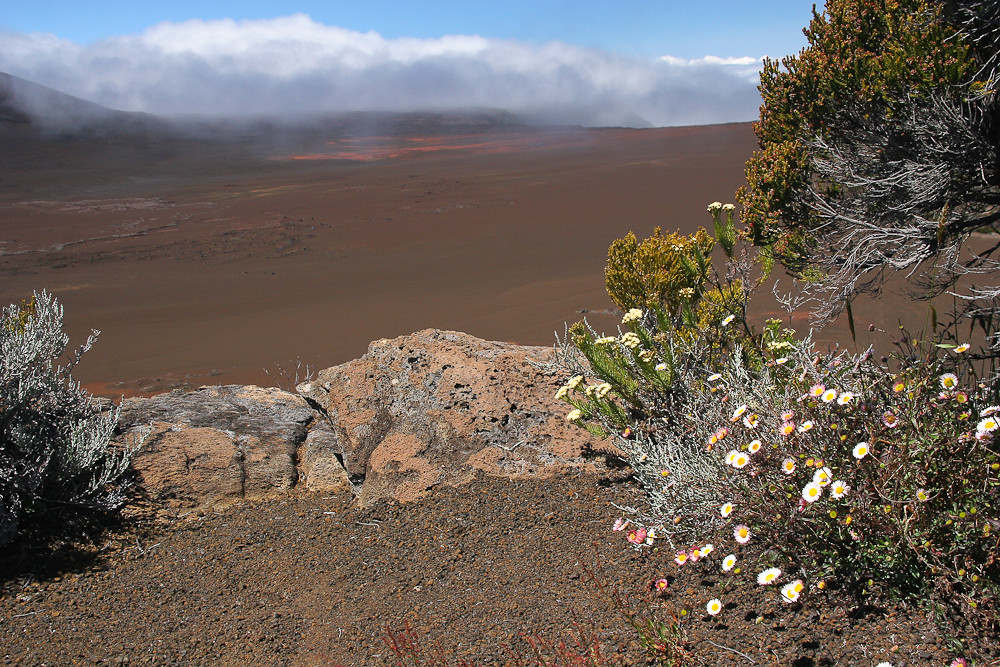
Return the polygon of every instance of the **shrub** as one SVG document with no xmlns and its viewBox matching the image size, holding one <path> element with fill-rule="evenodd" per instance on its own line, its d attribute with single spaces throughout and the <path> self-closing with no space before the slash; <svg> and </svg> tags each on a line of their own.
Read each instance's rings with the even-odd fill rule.
<svg viewBox="0 0 1000 667">
<path fill-rule="evenodd" d="M 24 518 L 57 508 L 118 509 L 123 503 L 129 483 L 127 473 L 135 446 L 121 448 L 110 445 L 119 415 L 115 409 L 106 414 L 70 374 L 83 353 L 89 350 L 99 332 L 94 332 L 66 365 L 57 365 L 70 339 L 63 331 L 63 309 L 53 296 L 42 290 L 20 306 L 12 305 L 5 309 L 0 320 L 0 543 L 9 542 Z"/>
<path fill-rule="evenodd" d="M 677 561 L 733 554 L 739 560 L 762 553 L 758 568 L 768 584 L 785 584 L 774 593 L 789 603 L 831 584 L 863 596 L 919 599 L 958 611 L 977 624 L 992 623 L 1000 606 L 1000 558 L 996 543 L 1000 524 L 1000 411 L 990 369 L 979 368 L 968 345 L 955 340 L 955 327 L 942 328 L 925 343 L 902 339 L 893 358 L 823 350 L 774 319 L 757 331 L 743 316 L 755 282 L 749 278 L 750 256 L 745 247 L 726 249 L 725 272 L 708 271 L 701 296 L 673 315 L 656 305 L 626 312 L 618 336 L 600 336 L 584 323 L 573 326 L 559 347 L 560 368 L 570 379 L 556 396 L 573 406 L 566 418 L 597 434 L 613 437 L 645 490 L 648 508 L 622 508 L 632 514 L 629 541 L 637 548 L 664 541 L 678 551 Z M 711 550 L 694 546 L 713 540 Z M 709 207 L 718 221 L 719 207 Z M 712 301 L 712 293 L 728 298 Z"/>
</svg>

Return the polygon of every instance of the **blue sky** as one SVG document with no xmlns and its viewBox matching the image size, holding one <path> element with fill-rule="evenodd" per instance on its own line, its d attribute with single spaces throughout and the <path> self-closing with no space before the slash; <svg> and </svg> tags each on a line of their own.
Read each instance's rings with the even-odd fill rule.
<svg viewBox="0 0 1000 667">
<path fill-rule="evenodd" d="M 659 0 L 510 0 L 503 2 L 474 0 L 356 1 L 130 1 L 31 0 L 0 5 L 0 70 L 117 108 L 170 114 L 261 113 L 379 108 L 390 109 L 466 106 L 500 107 L 550 120 L 591 124 L 634 122 L 665 125 L 752 119 L 756 114 L 755 74 L 761 56 L 782 57 L 806 46 L 801 30 L 811 17 L 812 1 L 795 0 Z"/>
</svg>

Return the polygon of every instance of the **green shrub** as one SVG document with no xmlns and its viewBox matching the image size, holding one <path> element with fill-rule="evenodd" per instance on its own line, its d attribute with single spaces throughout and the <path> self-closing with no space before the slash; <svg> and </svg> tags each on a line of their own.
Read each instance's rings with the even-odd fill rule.
<svg viewBox="0 0 1000 667">
<path fill-rule="evenodd" d="M 0 543 L 11 541 L 23 520 L 48 510 L 67 507 L 112 510 L 122 506 L 129 483 L 127 474 L 134 447 L 118 448 L 111 445 L 119 414 L 114 410 L 106 414 L 71 376 L 71 370 L 96 339 L 96 331 L 65 365 L 58 365 L 68 343 L 68 337 L 63 331 L 63 310 L 55 298 L 43 290 L 20 307 L 13 305 L 5 309 L 0 320 Z"/>
<path fill-rule="evenodd" d="M 634 529 L 628 539 L 637 547 L 663 541 L 676 550 L 679 565 L 691 556 L 723 559 L 729 553 L 739 562 L 761 553 L 759 563 L 739 565 L 744 574 L 777 570 L 775 596 L 791 602 L 832 584 L 862 596 L 921 599 L 938 609 L 946 607 L 981 625 L 993 622 L 1000 607 L 1000 561 L 997 548 L 1000 525 L 1000 409 L 994 405 L 996 390 L 967 344 L 957 344 L 954 327 L 940 329 L 932 341 L 915 345 L 907 339 L 892 358 L 823 350 L 774 319 L 758 331 L 743 318 L 755 281 L 750 278 L 751 258 L 744 248 L 729 250 L 724 272 L 707 272 L 701 299 L 691 302 L 698 324 L 692 328 L 682 309 L 672 315 L 656 305 L 628 310 L 618 336 L 600 336 L 583 323 L 573 326 L 560 348 L 561 370 L 571 378 L 556 396 L 573 406 L 566 418 L 597 434 L 611 437 L 625 454 L 648 499 L 647 508 L 628 508 Z M 730 567 L 720 582 L 720 598 L 738 571 Z M 723 302 L 708 299 L 711 293 L 728 296 Z"/>
</svg>

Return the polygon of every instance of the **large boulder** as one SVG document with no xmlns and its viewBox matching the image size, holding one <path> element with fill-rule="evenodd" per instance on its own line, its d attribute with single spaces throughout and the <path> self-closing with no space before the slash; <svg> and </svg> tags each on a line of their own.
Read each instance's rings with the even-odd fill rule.
<svg viewBox="0 0 1000 667">
<path fill-rule="evenodd" d="M 553 349 L 486 341 L 457 331 L 424 330 L 404 337 L 374 341 L 362 358 L 321 371 L 315 379 L 296 388 L 322 415 L 329 427 L 317 441 L 327 455 L 334 454 L 342 463 L 363 505 L 388 497 L 403 501 L 416 499 L 435 486 L 463 484 L 478 473 L 501 476 L 547 476 L 570 467 L 595 467 L 600 462 L 587 454 L 601 449 L 600 441 L 564 419 L 568 407 L 553 397 L 564 379 L 545 372 L 532 362 L 551 362 Z M 306 446 L 304 457 L 315 461 L 324 458 Z"/>
<path fill-rule="evenodd" d="M 187 393 L 177 390 L 149 398 L 130 398 L 122 402 L 119 424 L 126 434 L 144 434 L 145 438 L 134 463 L 144 488 L 153 498 L 180 507 L 207 508 L 240 499 L 259 498 L 289 489 L 299 482 L 300 471 L 297 465 L 300 448 L 304 447 L 317 415 L 302 397 L 279 389 L 250 386 L 214 386 Z M 323 489 L 347 485 L 346 473 L 341 469 L 339 479 L 331 464 L 323 473 Z"/>
</svg>

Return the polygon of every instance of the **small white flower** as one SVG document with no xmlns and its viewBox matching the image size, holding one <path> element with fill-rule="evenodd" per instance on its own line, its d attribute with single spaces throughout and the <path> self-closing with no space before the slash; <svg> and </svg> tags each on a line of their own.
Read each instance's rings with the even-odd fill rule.
<svg viewBox="0 0 1000 667">
<path fill-rule="evenodd" d="M 735 566 L 737 560 L 735 554 L 731 554 L 726 556 L 722 563 L 722 569 L 727 572 L 732 570 Z"/>
<path fill-rule="evenodd" d="M 748 445 L 748 451 L 750 454 L 754 454 L 758 452 L 762 445 L 762 443 L 759 439 L 751 441 Z"/>
<path fill-rule="evenodd" d="M 980 414 L 980 417 L 987 417 L 992 415 L 1000 411 L 1000 406 L 995 405 L 991 405 L 983 409 Z"/>
<path fill-rule="evenodd" d="M 947 390 L 951 390 L 957 387 L 958 383 L 958 379 L 956 375 L 952 373 L 945 373 L 940 376 L 939 380 L 942 388 Z"/>
<path fill-rule="evenodd" d="M 714 545 L 710 544 L 705 544 L 699 551 L 700 558 L 705 558 L 714 551 Z"/>
<path fill-rule="evenodd" d="M 850 488 L 845 482 L 838 480 L 831 483 L 831 496 L 836 499 L 846 496 L 850 490 Z"/>
<path fill-rule="evenodd" d="M 765 570 L 758 574 L 757 579 L 759 585 L 769 585 L 774 583 L 781 574 L 781 569 L 774 567 Z"/>
<path fill-rule="evenodd" d="M 787 475 L 791 475 L 795 470 L 796 466 L 796 462 L 791 458 L 785 458 L 782 463 L 782 471 Z"/>
<path fill-rule="evenodd" d="M 983 419 L 977 424 L 977 430 L 984 433 L 990 433 L 996 430 L 1000 426 L 1000 422 L 994 417 L 990 416 Z"/>
<path fill-rule="evenodd" d="M 720 508 L 720 512 L 721 516 L 725 518 L 729 516 L 733 510 L 733 503 L 727 502 Z"/>
<path fill-rule="evenodd" d="M 810 419 L 801 423 L 798 428 L 798 432 L 806 432 L 812 429 L 814 425 Z"/>
<path fill-rule="evenodd" d="M 837 400 L 838 405 L 844 406 L 850 404 L 853 400 L 855 396 L 852 392 L 847 391 L 840 394 Z"/>
<path fill-rule="evenodd" d="M 893 667 L 891 663 L 887 661 L 884 661 L 879 663 L 874 667 Z"/>
<path fill-rule="evenodd" d="M 775 360 L 775 364 L 778 365 L 782 365 L 788 362 L 788 358 L 784 357 L 782 357 Z"/>
<path fill-rule="evenodd" d="M 720 613 L 722 609 L 722 604 L 720 600 L 716 598 L 709 601 L 706 606 L 707 613 L 714 616 Z"/>
<path fill-rule="evenodd" d="M 735 319 L 735 315 L 731 314 L 730 314 L 723 319 L 720 324 L 722 327 L 726 327 L 729 324 Z"/>
<path fill-rule="evenodd" d="M 831 403 L 837 398 L 838 394 L 836 390 L 831 388 L 823 392 L 821 396 L 821 400 L 826 403 Z"/>
<path fill-rule="evenodd" d="M 662 363 L 658 363 L 655 367 L 655 370 L 660 372 L 668 370 L 667 369 L 667 364 L 663 362 L 660 362 Z"/>
<path fill-rule="evenodd" d="M 804 587 L 803 581 L 798 579 L 784 585 L 781 590 L 782 599 L 786 602 L 790 603 L 797 602 Z"/>
<path fill-rule="evenodd" d="M 747 410 L 747 405 L 744 404 L 737 408 L 734 412 L 731 418 L 731 422 L 735 422 L 739 420 Z"/>
<path fill-rule="evenodd" d="M 822 487 L 828 486 L 832 480 L 832 470 L 826 466 L 815 471 L 812 481 Z"/>
<path fill-rule="evenodd" d="M 823 488 L 820 485 L 814 482 L 810 482 L 802 489 L 802 498 L 809 503 L 813 503 L 821 497 Z"/>
<path fill-rule="evenodd" d="M 737 469 L 741 469 L 745 467 L 749 463 L 749 459 L 748 455 L 744 452 L 737 452 L 735 456 L 733 457 L 731 465 Z"/>
<path fill-rule="evenodd" d="M 718 380 L 722 378 L 722 375 L 719 373 L 715 373 L 710 375 L 709 375 L 707 379 L 708 382 L 713 382 Z"/>
<path fill-rule="evenodd" d="M 965 343 L 958 345 L 955 349 L 956 354 L 957 353 L 963 353 L 970 349 L 970 344 L 966 343 Z"/>
<path fill-rule="evenodd" d="M 852 453 L 854 457 L 858 460 L 862 459 L 869 453 L 868 442 L 859 442 L 854 448 Z"/>
<path fill-rule="evenodd" d="M 737 542 L 741 544 L 745 544 L 749 542 L 751 535 L 749 528 L 745 525 L 739 525 L 734 528 L 734 538 Z"/>
</svg>

